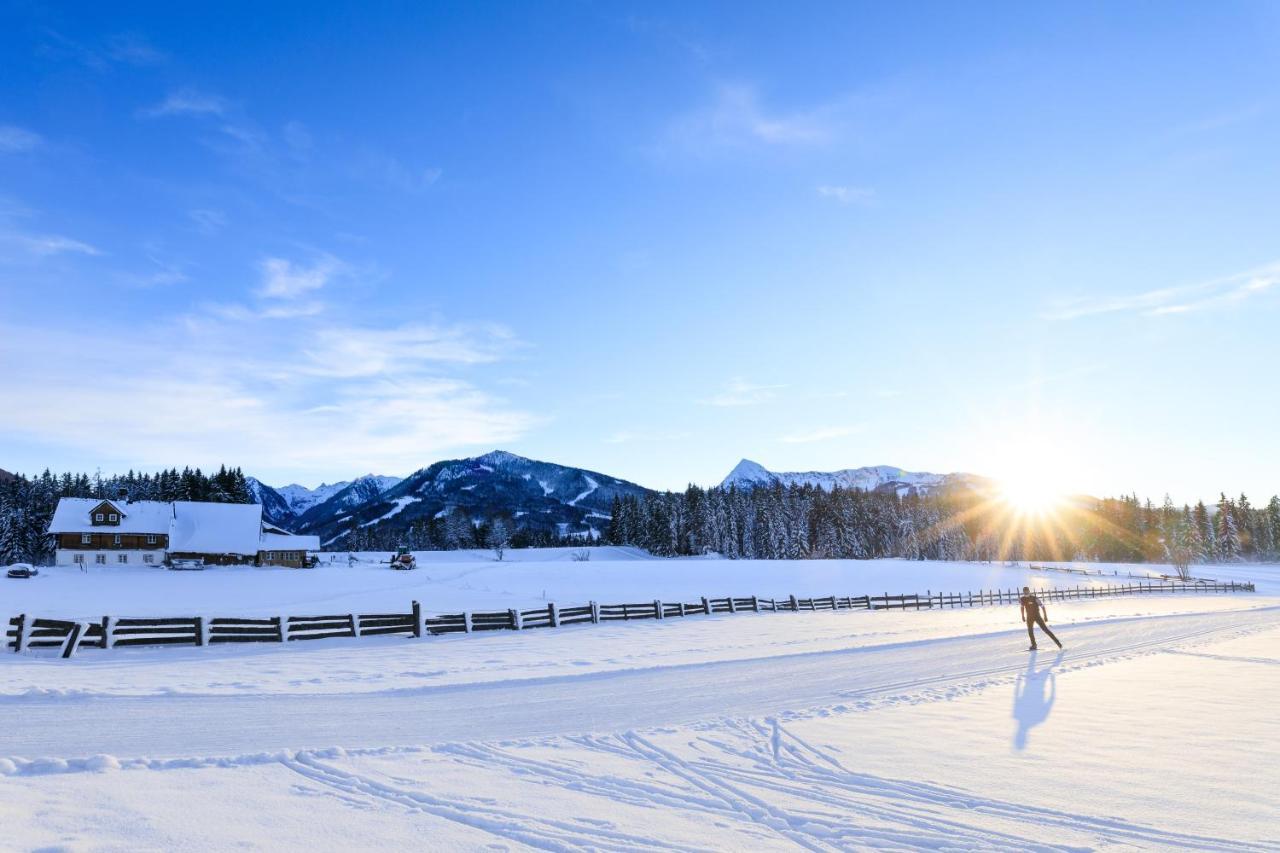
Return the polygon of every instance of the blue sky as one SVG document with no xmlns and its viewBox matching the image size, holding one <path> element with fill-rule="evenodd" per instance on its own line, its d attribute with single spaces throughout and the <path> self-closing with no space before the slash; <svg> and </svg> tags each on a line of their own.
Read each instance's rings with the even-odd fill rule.
<svg viewBox="0 0 1280 853">
<path fill-rule="evenodd" d="M 1280 53 L 1280 7 L 1269 3 L 983 4 L 580 4 L 232 4 L 176 13 L 171 4 L 114 6 L 4 4 L 0 24 L 0 467 L 26 471 L 234 463 L 276 485 L 410 471 L 438 459 L 502 448 L 666 487 L 716 482 L 743 456 L 780 471 L 877 465 L 1010 476 L 1033 470 L 1069 489 L 1193 499 L 1244 490 L 1257 500 L 1280 489 L 1278 364 L 1280 316 Z"/>
</svg>

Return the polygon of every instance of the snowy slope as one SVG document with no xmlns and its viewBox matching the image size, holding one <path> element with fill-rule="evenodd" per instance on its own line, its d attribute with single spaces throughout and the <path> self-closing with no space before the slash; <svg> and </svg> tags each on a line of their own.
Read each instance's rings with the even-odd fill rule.
<svg viewBox="0 0 1280 853">
<path fill-rule="evenodd" d="M 720 484 L 725 487 L 751 488 L 779 483 L 783 485 L 813 485 L 829 491 L 836 487 L 869 491 L 897 490 L 900 494 L 923 493 L 948 485 L 976 487 L 984 482 L 983 478 L 963 473 L 941 474 L 908 471 L 892 466 L 874 466 L 828 472 L 772 472 L 752 460 L 742 459 Z"/>
</svg>

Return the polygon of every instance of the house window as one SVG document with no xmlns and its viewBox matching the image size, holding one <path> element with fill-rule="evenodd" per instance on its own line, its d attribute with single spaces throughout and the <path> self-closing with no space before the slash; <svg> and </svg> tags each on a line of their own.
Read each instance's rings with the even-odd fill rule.
<svg viewBox="0 0 1280 853">
<path fill-rule="evenodd" d="M 156 544 L 156 534 L 148 534 L 146 540 L 147 544 L 151 545 Z"/>
<path fill-rule="evenodd" d="M 108 520 L 113 523 L 118 521 L 118 515 L 115 513 L 110 513 Z"/>
<path fill-rule="evenodd" d="M 128 564 L 128 554 L 118 554 L 117 557 L 117 562 L 121 564 Z"/>
<path fill-rule="evenodd" d="M 154 557 L 150 554 L 146 554 L 142 556 L 144 562 L 149 564 L 154 562 Z"/>
<path fill-rule="evenodd" d="M 73 557 L 73 562 L 79 564 L 83 564 L 84 560 L 84 554 L 74 554 Z"/>
<path fill-rule="evenodd" d="M 106 564 L 106 554 L 95 554 L 95 564 Z"/>
<path fill-rule="evenodd" d="M 104 522 L 104 513 L 96 513 L 94 518 L 95 522 Z"/>
<path fill-rule="evenodd" d="M 87 545 L 92 543 L 92 534 L 82 534 L 80 540 L 82 545 Z"/>
<path fill-rule="evenodd" d="M 116 534 L 113 538 L 113 544 L 119 546 L 117 545 L 121 545 L 122 538 L 120 534 Z"/>
</svg>

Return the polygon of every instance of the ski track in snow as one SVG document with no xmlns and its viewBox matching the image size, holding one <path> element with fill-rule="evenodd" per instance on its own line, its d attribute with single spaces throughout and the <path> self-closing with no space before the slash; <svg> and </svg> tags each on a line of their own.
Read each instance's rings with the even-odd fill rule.
<svg viewBox="0 0 1280 853">
<path fill-rule="evenodd" d="M 599 485 L 591 476 L 583 475 L 588 485 L 587 489 L 568 502 L 568 506 L 576 506 L 578 502 L 584 499 L 598 489 Z"/>
</svg>

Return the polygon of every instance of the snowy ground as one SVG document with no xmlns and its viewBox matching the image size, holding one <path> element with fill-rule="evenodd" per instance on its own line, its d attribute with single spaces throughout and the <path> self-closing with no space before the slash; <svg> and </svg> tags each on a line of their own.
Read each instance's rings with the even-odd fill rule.
<svg viewBox="0 0 1280 853">
<path fill-rule="evenodd" d="M 344 849 L 384 846 L 460 849 L 1083 849 L 1103 847 L 1276 850 L 1276 790 L 1280 789 L 1280 596 L 1280 567 L 1240 568 L 1260 583 L 1258 595 L 1138 597 L 1049 604 L 1051 621 L 1068 647 L 1029 655 L 1013 607 L 948 611 L 738 615 L 413 640 L 376 638 L 232 649 L 86 651 L 69 662 L 24 653 L 0 661 L 0 762 L 0 847 L 16 849 Z M 605 560 L 588 563 L 452 561 L 401 574 L 369 566 L 305 572 L 167 573 L 111 578 L 147 589 L 148 605 L 179 611 L 236 577 L 260 612 L 307 610 L 324 601 L 342 610 L 415 598 L 479 607 L 554 597 L 563 602 L 753 592 L 810 593 L 1014 586 L 1027 572 L 964 564 L 836 564 Z M 48 611 L 58 602 L 97 605 L 108 592 L 102 574 L 46 577 L 49 598 L 33 583 L 21 609 Z M 175 577 L 172 602 L 149 587 Z M 1074 585 L 1077 577 L 1040 575 L 1042 583 Z M 302 602 L 304 580 L 324 586 Z"/>
<path fill-rule="evenodd" d="M 1012 588 L 1130 583 L 1127 573 L 1156 576 L 1170 567 L 1106 565 L 1101 567 L 1120 576 L 1082 576 L 999 564 L 889 560 L 736 561 L 717 559 L 656 559 L 635 548 L 599 547 L 588 549 L 547 549 L 508 551 L 501 563 L 488 551 L 418 552 L 419 569 L 408 572 L 390 570 L 386 554 L 364 554 L 351 566 L 346 555 L 327 555 L 318 569 L 222 567 L 199 572 L 177 572 L 142 566 L 90 566 L 86 573 L 73 566 L 42 567 L 40 577 L 20 581 L 0 579 L 0 614 L 32 613 L 55 618 L 94 619 L 104 616 L 202 615 L 243 616 L 288 614 L 303 615 L 357 612 L 407 612 L 411 600 L 419 600 L 426 611 L 435 613 L 536 606 L 552 601 L 565 605 L 599 602 L 696 601 L 702 596 L 825 596 Z M 1197 566 L 1196 575 L 1226 580 L 1255 580 L 1260 590 L 1280 594 L 1280 571 L 1248 564 L 1240 566 Z M 589 550 L 591 561 L 576 562 L 572 555 Z"/>
</svg>

